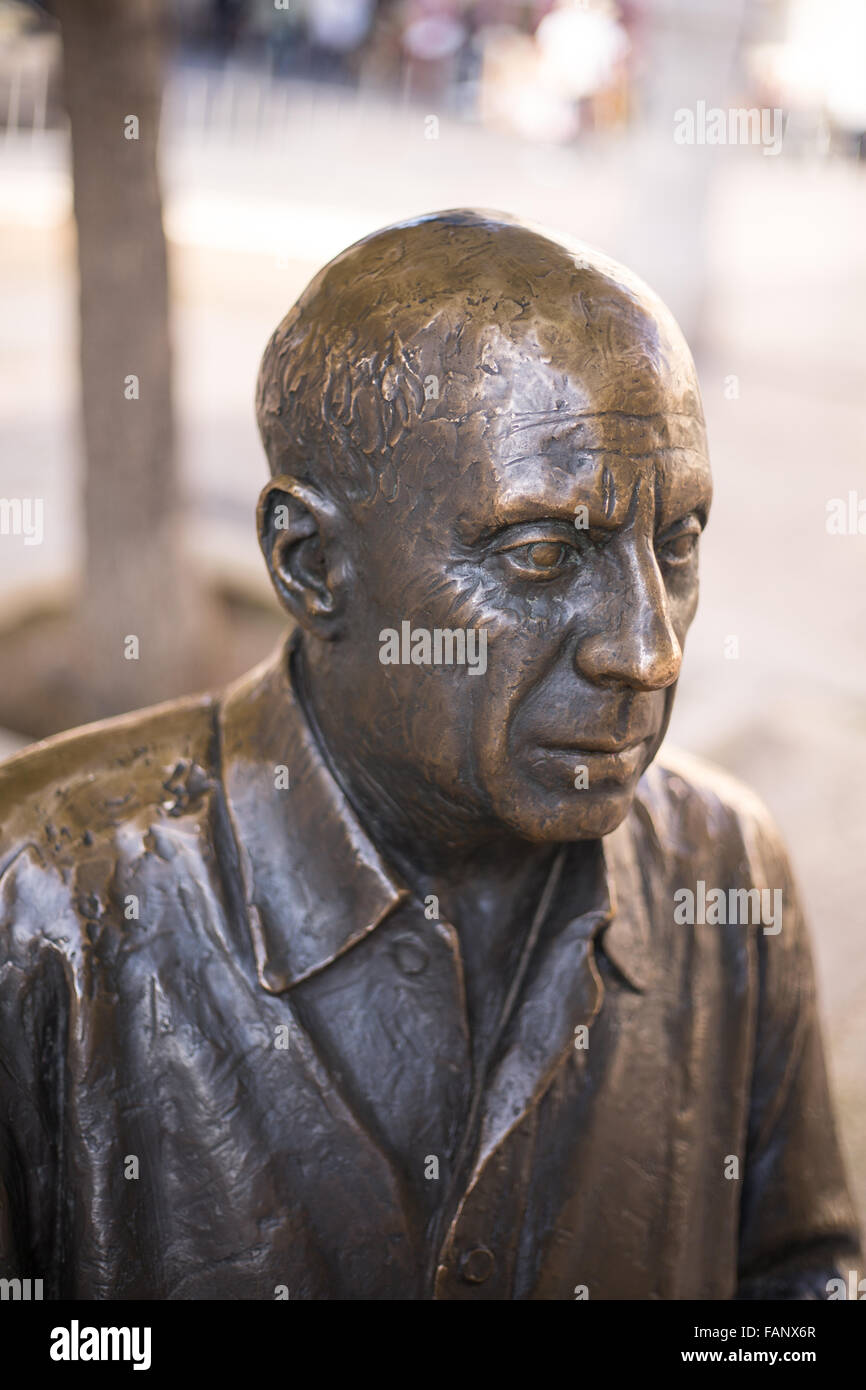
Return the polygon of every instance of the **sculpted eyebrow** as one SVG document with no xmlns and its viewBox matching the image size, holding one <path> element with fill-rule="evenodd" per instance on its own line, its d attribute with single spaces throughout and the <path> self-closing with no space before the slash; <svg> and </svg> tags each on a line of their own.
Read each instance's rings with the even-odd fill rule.
<svg viewBox="0 0 866 1390">
<path fill-rule="evenodd" d="M 618 524 L 605 504 L 606 491 L 603 484 L 599 495 L 594 477 L 591 482 L 594 495 L 589 496 L 585 490 L 587 479 L 580 479 L 584 486 L 568 501 L 560 497 L 516 497 L 504 500 L 497 505 L 493 518 L 465 518 L 459 528 L 460 539 L 468 545 L 486 545 L 513 527 L 534 522 L 550 521 L 573 525 L 577 506 L 587 506 L 589 527 L 594 530 L 615 530 Z M 656 489 L 656 511 L 657 529 L 665 529 L 694 512 L 698 517 L 702 527 L 706 525 L 709 507 L 703 488 L 689 487 L 679 498 L 671 499 L 670 516 L 665 516 L 660 493 Z M 610 451 L 598 450 L 601 454 Z"/>
<path fill-rule="evenodd" d="M 575 505 L 584 505 L 588 507 L 592 528 L 612 528 L 612 522 L 604 517 L 603 513 L 588 500 L 571 505 L 559 499 L 542 499 L 534 500 L 526 498 L 504 504 L 496 518 L 485 525 L 481 531 L 468 534 L 468 524 L 462 537 L 470 545 L 485 545 L 517 526 L 548 521 L 573 526 L 575 514 Z"/>
</svg>

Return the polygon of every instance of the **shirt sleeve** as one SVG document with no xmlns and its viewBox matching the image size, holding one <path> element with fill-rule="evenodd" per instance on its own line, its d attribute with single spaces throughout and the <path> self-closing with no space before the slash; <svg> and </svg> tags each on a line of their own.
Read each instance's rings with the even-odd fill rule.
<svg viewBox="0 0 866 1390">
<path fill-rule="evenodd" d="M 829 1281 L 858 1266 L 859 1236 L 837 1135 L 825 1064 L 809 938 L 785 850 L 775 834 L 766 827 L 757 833 L 758 883 L 782 892 L 781 931 L 757 931 L 759 1002 L 740 1225 L 738 1295 L 739 1299 L 827 1299 Z"/>
<path fill-rule="evenodd" d="M 45 946 L 26 888 L 23 895 L 17 873 L 18 863 L 0 876 L 0 1277 L 11 1279 L 44 1278 L 46 1298 L 58 1296 L 54 1286 L 63 1215 L 59 1193 L 64 1108 L 66 1103 L 63 1059 L 68 1016 L 62 966 L 57 952 Z M 26 863 L 25 879 L 38 872 L 31 863 Z"/>
</svg>

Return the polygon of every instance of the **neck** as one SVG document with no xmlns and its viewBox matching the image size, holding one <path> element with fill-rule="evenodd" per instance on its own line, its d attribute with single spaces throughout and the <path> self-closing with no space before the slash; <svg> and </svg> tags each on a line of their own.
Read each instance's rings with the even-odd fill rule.
<svg viewBox="0 0 866 1390">
<path fill-rule="evenodd" d="M 468 813 L 466 809 L 427 794 L 412 800 L 390 786 L 379 767 L 371 766 L 357 755 L 361 740 L 346 733 L 345 722 L 330 719 L 331 702 L 320 700 L 312 687 L 302 645 L 297 646 L 292 659 L 292 682 L 298 699 L 330 771 L 348 799 L 360 821 L 383 856 L 402 874 L 411 888 L 423 898 L 434 893 L 440 900 L 443 913 L 458 923 L 468 909 L 494 906 L 494 900 L 511 899 L 549 864 L 557 847 L 530 842 Z"/>
</svg>

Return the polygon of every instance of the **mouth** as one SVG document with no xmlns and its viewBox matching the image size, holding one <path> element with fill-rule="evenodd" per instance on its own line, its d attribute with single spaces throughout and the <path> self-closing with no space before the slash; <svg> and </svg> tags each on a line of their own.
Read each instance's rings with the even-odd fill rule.
<svg viewBox="0 0 866 1390">
<path fill-rule="evenodd" d="M 601 740 L 576 744 L 552 744 L 540 745 L 544 748 L 556 751 L 592 754 L 596 753 L 617 755 L 642 747 L 646 742 L 649 735 L 639 740 L 622 742 Z"/>
<path fill-rule="evenodd" d="M 561 745 L 545 744 L 540 746 L 540 750 L 546 757 L 570 761 L 572 768 L 585 767 L 589 791 L 603 783 L 610 782 L 626 783 L 634 778 L 641 766 L 649 736 L 638 741 L 622 743 L 601 740 L 580 745 Z"/>
</svg>

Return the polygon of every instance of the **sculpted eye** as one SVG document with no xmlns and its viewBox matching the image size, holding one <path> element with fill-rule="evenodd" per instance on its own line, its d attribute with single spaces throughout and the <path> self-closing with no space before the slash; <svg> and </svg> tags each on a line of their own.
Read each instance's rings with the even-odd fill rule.
<svg viewBox="0 0 866 1390">
<path fill-rule="evenodd" d="M 532 564 L 540 568 L 552 568 L 558 566 L 565 557 L 565 547 L 564 543 L 546 542 L 536 542 L 526 547 L 527 555 Z"/>
<path fill-rule="evenodd" d="M 573 547 L 564 542 L 553 540 L 537 540 L 508 548 L 502 552 L 509 565 L 520 577 L 536 580 L 542 580 L 556 578 L 562 573 L 567 563 L 576 553 Z"/>
<path fill-rule="evenodd" d="M 687 565 L 695 557 L 700 531 L 699 525 L 696 523 L 688 529 L 681 530 L 657 546 L 657 553 L 661 562 L 668 568 L 675 568 Z"/>
</svg>

